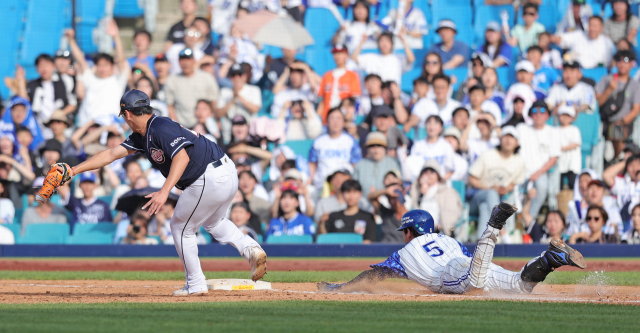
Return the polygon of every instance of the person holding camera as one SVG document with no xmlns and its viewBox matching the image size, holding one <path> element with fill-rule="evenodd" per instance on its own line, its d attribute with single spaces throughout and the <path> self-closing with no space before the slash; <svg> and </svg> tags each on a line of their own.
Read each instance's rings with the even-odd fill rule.
<svg viewBox="0 0 640 333">
<path fill-rule="evenodd" d="M 123 244 L 148 245 L 158 245 L 158 240 L 154 238 L 147 237 L 147 229 L 149 221 L 147 217 L 141 213 L 139 213 L 134 215 L 131 219 L 131 223 L 127 229 L 127 236 L 122 241 Z"/>
<path fill-rule="evenodd" d="M 284 126 L 287 140 L 312 140 L 319 136 L 322 132 L 322 122 L 319 116 L 317 115 L 312 103 L 307 100 L 296 100 L 285 102 L 278 116 L 278 121 L 284 123 Z"/>
</svg>

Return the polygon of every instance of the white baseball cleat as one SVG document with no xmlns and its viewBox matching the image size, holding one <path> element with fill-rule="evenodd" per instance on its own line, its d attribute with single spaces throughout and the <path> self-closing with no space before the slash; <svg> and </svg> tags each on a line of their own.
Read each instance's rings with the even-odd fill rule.
<svg viewBox="0 0 640 333">
<path fill-rule="evenodd" d="M 208 289 L 206 290 L 197 291 L 190 294 L 188 288 L 186 284 L 182 288 L 173 292 L 172 296 L 175 296 L 182 297 L 191 295 L 198 296 L 204 295 L 208 293 Z"/>
<path fill-rule="evenodd" d="M 267 254 L 262 248 L 258 247 L 250 247 L 249 250 L 249 260 L 251 267 L 251 278 L 253 281 L 257 281 L 261 279 L 265 275 L 267 271 Z"/>
</svg>

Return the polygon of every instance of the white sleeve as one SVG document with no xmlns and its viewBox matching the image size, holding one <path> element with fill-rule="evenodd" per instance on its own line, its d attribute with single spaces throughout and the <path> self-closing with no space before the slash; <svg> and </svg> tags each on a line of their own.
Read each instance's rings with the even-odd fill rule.
<svg viewBox="0 0 640 333">
<path fill-rule="evenodd" d="M 568 49 L 572 47 L 576 41 L 576 33 L 581 33 L 581 31 L 580 30 L 572 32 L 566 33 L 560 35 L 561 39 L 561 41 L 559 46 L 564 49 Z"/>
<path fill-rule="evenodd" d="M 549 155 L 551 158 L 555 157 L 559 157 L 561 154 L 561 148 L 559 144 L 551 144 L 549 148 Z M 558 129 L 553 127 L 550 127 L 551 130 L 550 133 L 552 137 L 552 142 L 560 142 L 560 133 Z"/>
</svg>

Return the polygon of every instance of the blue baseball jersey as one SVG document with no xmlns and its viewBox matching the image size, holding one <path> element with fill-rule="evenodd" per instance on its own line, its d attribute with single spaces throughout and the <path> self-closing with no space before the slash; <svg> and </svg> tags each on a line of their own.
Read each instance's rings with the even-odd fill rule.
<svg viewBox="0 0 640 333">
<path fill-rule="evenodd" d="M 154 116 L 149 119 L 146 132 L 144 136 L 138 133 L 132 133 L 126 141 L 121 144 L 126 149 L 144 153 L 153 166 L 159 170 L 165 178 L 169 175 L 173 157 L 181 150 L 185 149 L 190 159 L 188 165 L 175 187 L 182 190 L 190 185 L 202 175 L 209 164 L 224 157 L 225 153 L 218 145 L 195 132 L 187 129 L 178 123 L 166 117 Z"/>
<path fill-rule="evenodd" d="M 444 271 L 446 265 L 453 259 L 463 257 L 472 257 L 466 247 L 453 238 L 440 234 L 431 233 L 415 238 L 404 247 L 394 253 L 382 263 L 371 265 L 372 268 L 390 270 L 401 276 L 412 280 L 428 288 L 437 289 L 442 285 L 441 276 Z"/>
<path fill-rule="evenodd" d="M 311 218 L 303 214 L 299 213 L 288 220 L 285 220 L 284 217 L 274 218 L 270 221 L 268 230 L 267 231 L 267 236 L 296 235 L 296 236 L 309 235 L 314 235 L 316 231 L 314 222 Z"/>
</svg>

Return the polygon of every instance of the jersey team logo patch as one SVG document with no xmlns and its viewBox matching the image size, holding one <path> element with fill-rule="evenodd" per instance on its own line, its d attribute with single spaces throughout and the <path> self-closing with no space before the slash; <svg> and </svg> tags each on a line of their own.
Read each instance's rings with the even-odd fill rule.
<svg viewBox="0 0 640 333">
<path fill-rule="evenodd" d="M 161 164 L 165 161 L 164 152 L 161 150 L 155 148 L 151 148 L 151 156 L 153 160 L 159 164 Z"/>
</svg>

